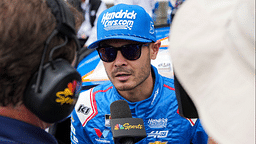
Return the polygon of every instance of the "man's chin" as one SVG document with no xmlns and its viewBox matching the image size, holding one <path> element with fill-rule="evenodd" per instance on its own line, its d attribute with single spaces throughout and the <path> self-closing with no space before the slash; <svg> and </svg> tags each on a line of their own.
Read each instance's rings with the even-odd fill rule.
<svg viewBox="0 0 256 144">
<path fill-rule="evenodd" d="M 117 90 L 120 91 L 128 91 L 134 89 L 134 86 L 133 86 L 126 84 L 116 84 L 114 85 Z"/>
</svg>

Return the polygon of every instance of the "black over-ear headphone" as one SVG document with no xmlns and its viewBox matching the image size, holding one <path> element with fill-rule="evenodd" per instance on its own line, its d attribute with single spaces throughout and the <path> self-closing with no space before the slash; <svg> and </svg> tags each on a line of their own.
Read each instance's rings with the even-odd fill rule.
<svg viewBox="0 0 256 144">
<path fill-rule="evenodd" d="M 42 120 L 46 122 L 51 123 L 57 122 L 69 116 L 72 111 L 74 107 L 81 89 L 81 77 L 74 67 L 72 67 L 70 63 L 64 59 L 58 58 L 60 59 L 52 60 L 52 56 L 55 50 L 60 48 L 67 44 L 71 40 L 75 40 L 78 52 L 80 49 L 80 45 L 76 37 L 75 26 L 75 20 L 71 12 L 66 4 L 63 0 L 47 0 L 47 5 L 51 8 L 52 12 L 56 19 L 57 25 L 55 29 L 47 39 L 45 45 L 41 61 L 38 72 L 33 75 L 26 88 L 24 96 L 24 103 L 26 107 Z M 66 41 L 60 45 L 55 47 L 50 51 L 49 60 L 47 64 L 43 65 L 48 46 L 53 37 L 57 35 L 62 37 Z M 76 60 L 76 67 L 78 62 Z"/>
</svg>

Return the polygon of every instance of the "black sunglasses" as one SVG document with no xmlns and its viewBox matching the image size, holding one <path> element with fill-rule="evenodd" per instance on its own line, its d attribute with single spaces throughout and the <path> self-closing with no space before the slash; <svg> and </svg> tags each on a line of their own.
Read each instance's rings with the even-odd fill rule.
<svg viewBox="0 0 256 144">
<path fill-rule="evenodd" d="M 147 44 L 129 44 L 119 47 L 114 47 L 109 45 L 103 44 L 104 45 L 99 45 L 99 48 L 97 48 L 98 53 L 102 61 L 107 62 L 112 62 L 116 59 L 117 53 L 120 50 L 123 56 L 128 60 L 136 60 L 140 58 L 141 54 L 141 48 L 144 46 L 149 46 L 149 43 L 145 43 Z"/>
</svg>

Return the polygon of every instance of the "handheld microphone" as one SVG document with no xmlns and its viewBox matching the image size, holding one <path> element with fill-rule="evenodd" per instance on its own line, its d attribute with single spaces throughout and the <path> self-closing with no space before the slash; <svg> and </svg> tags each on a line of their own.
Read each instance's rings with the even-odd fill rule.
<svg viewBox="0 0 256 144">
<path fill-rule="evenodd" d="M 132 116 L 128 103 L 124 100 L 119 100 L 112 102 L 110 106 L 111 118 L 111 129 L 113 136 L 115 144 L 133 144 L 139 141 L 147 136 L 145 129 L 143 120 L 140 118 L 132 118 Z"/>
</svg>

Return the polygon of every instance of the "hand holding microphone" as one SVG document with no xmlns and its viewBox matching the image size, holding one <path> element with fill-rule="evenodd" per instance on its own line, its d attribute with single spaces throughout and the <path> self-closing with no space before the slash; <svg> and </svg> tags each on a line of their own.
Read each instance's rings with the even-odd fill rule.
<svg viewBox="0 0 256 144">
<path fill-rule="evenodd" d="M 143 120 L 140 118 L 132 118 L 132 116 L 128 103 L 124 100 L 119 100 L 112 102 L 110 106 L 111 118 L 111 129 L 113 136 L 115 144 L 133 144 L 139 141 L 147 136 L 145 129 Z"/>
</svg>

